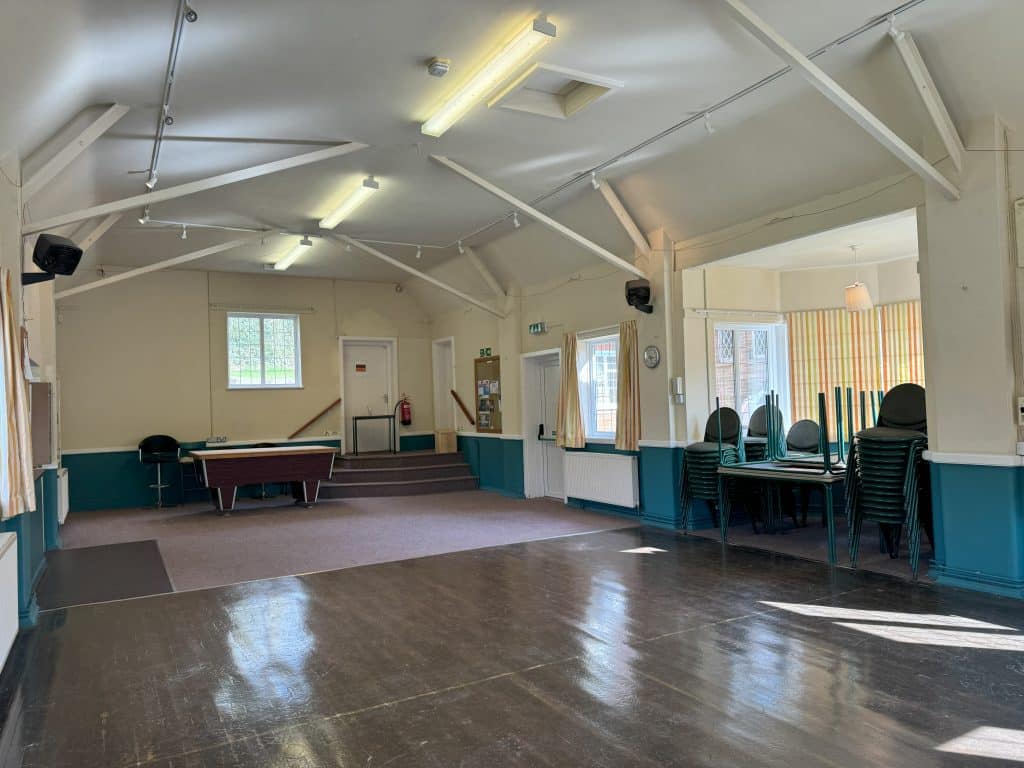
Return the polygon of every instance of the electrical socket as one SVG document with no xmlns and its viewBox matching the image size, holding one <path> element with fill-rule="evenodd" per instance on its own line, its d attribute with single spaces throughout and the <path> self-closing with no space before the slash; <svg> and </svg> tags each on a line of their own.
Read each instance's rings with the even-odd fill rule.
<svg viewBox="0 0 1024 768">
<path fill-rule="evenodd" d="M 1018 397 L 1017 402 L 1017 420 L 1018 426 L 1024 427 L 1024 397 Z"/>
</svg>

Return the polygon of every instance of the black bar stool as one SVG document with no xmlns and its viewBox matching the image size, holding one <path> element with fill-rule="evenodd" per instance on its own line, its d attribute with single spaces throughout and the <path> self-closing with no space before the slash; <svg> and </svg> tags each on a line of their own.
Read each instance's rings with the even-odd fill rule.
<svg viewBox="0 0 1024 768">
<path fill-rule="evenodd" d="M 164 483 L 162 479 L 162 465 L 167 464 L 180 464 L 180 446 L 177 440 L 171 436 L 158 434 L 146 437 L 138 444 L 139 460 L 142 464 L 156 464 L 156 483 L 147 486 L 157 490 L 157 497 L 155 508 L 159 509 L 169 505 L 164 504 L 162 498 L 162 489 L 170 487 L 170 483 Z"/>
</svg>

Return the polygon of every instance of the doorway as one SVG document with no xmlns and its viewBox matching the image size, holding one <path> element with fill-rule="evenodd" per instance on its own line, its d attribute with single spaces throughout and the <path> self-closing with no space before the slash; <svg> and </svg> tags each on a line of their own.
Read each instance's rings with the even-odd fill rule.
<svg viewBox="0 0 1024 768">
<path fill-rule="evenodd" d="M 432 341 L 432 360 L 434 403 L 434 425 L 435 431 L 455 430 L 456 425 L 455 401 L 450 392 L 455 389 L 455 369 L 454 336 Z"/>
<path fill-rule="evenodd" d="M 340 377 L 341 417 L 343 422 L 344 450 L 348 454 L 354 449 L 353 416 L 387 416 L 393 414 L 397 384 L 397 367 L 395 357 L 396 340 L 391 338 L 364 338 L 342 337 L 340 341 Z M 388 422 L 384 419 L 360 420 L 358 428 L 358 449 L 360 453 L 391 450 Z"/>
<path fill-rule="evenodd" d="M 524 491 L 527 498 L 548 497 L 565 501 L 563 460 L 565 452 L 555 444 L 557 407 L 560 385 L 561 363 L 561 352 L 556 349 L 522 355 L 522 366 L 524 470 Z"/>
</svg>

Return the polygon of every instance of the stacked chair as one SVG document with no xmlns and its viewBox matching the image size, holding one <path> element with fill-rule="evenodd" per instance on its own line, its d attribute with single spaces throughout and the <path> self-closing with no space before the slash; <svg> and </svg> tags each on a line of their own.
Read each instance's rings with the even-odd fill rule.
<svg viewBox="0 0 1024 768">
<path fill-rule="evenodd" d="M 795 453 L 814 454 L 821 452 L 821 439 L 820 428 L 817 422 L 809 419 L 804 419 L 793 424 L 786 436 L 786 442 L 787 450 Z M 799 512 L 801 517 L 801 526 L 806 526 L 808 509 L 809 509 L 811 488 L 805 484 L 800 484 L 793 490 L 797 500 L 796 508 Z M 822 526 L 826 526 L 824 507 L 822 513 Z"/>
<path fill-rule="evenodd" d="M 736 411 L 727 407 L 718 407 L 706 423 L 704 441 L 689 445 L 684 450 L 685 455 L 682 484 L 683 492 L 683 509 L 682 513 L 683 527 L 687 524 L 695 498 L 708 502 L 714 522 L 718 525 L 719 505 L 719 479 L 717 470 L 720 465 L 735 464 L 744 461 L 741 420 Z"/>
<path fill-rule="evenodd" d="M 885 395 L 879 410 L 877 426 L 858 432 L 850 451 L 846 478 L 847 512 L 850 523 L 849 545 L 851 566 L 856 567 L 863 521 L 878 522 L 891 558 L 898 558 L 902 533 L 907 530 L 911 569 L 916 579 L 918 571 L 922 522 L 931 539 L 927 467 L 921 456 L 927 445 L 925 398 L 924 389 L 914 384 L 902 384 Z"/>
<path fill-rule="evenodd" d="M 756 409 L 750 417 L 747 434 L 744 441 L 745 462 L 764 461 L 768 456 L 768 442 L 773 436 L 769 435 L 770 430 L 775 432 L 774 438 L 777 444 L 776 455 L 783 455 L 784 451 L 778 450 L 781 437 L 782 413 L 777 407 L 773 407 L 775 417 L 769 425 L 769 414 L 767 405 L 762 405 Z"/>
</svg>

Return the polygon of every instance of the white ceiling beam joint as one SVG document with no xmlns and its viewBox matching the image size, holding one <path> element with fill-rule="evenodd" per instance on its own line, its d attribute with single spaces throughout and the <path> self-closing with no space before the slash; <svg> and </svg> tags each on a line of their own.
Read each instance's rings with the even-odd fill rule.
<svg viewBox="0 0 1024 768">
<path fill-rule="evenodd" d="M 741 0 L 721 0 L 728 6 L 739 23 L 812 85 L 817 90 L 909 168 L 928 183 L 935 185 L 951 200 L 959 200 L 959 188 L 880 120 L 869 110 L 755 13 Z"/>
<path fill-rule="evenodd" d="M 527 203 L 517 198 L 444 156 L 432 155 L 433 159 L 457 173 L 486 191 L 512 205 L 518 210 L 616 267 L 644 279 L 647 275 L 637 266 L 619 257 L 571 229 L 553 219 Z"/>
<path fill-rule="evenodd" d="M 75 237 L 75 243 L 83 252 L 87 252 L 100 238 L 122 218 L 122 213 L 115 213 L 107 216 L 90 229 L 80 239 Z"/>
<path fill-rule="evenodd" d="M 467 246 L 462 248 L 466 257 L 478 272 L 484 281 L 492 291 L 498 298 L 504 299 L 507 294 L 493 273 L 482 260 L 473 248 Z"/>
<path fill-rule="evenodd" d="M 200 259 L 261 240 L 265 236 L 261 233 L 253 236 L 233 240 L 141 267 L 133 269 L 55 293 L 55 299 L 61 299 L 150 273 L 165 269 Z"/>
<path fill-rule="evenodd" d="M 644 257 L 650 258 L 652 249 L 650 245 L 619 197 L 608 181 L 602 180 L 599 189 L 602 196 L 636 247 Z"/>
<path fill-rule="evenodd" d="M 23 235 L 30 234 L 97 217 L 139 208 L 236 183 L 345 155 L 366 148 L 366 144 L 352 142 L 304 154 L 266 163 L 162 189 L 83 209 L 25 225 L 22 230 Z"/>
<path fill-rule="evenodd" d="M 120 104 L 115 104 L 110 107 L 48 161 L 22 185 L 22 196 L 24 202 L 28 200 L 66 168 L 83 152 L 128 112 L 130 107 Z"/>
<path fill-rule="evenodd" d="M 421 279 L 500 319 L 505 319 L 505 315 L 483 302 L 448 284 L 426 273 L 412 267 L 360 241 L 343 234 L 331 234 L 326 236 L 344 245 L 350 245 L 392 266 Z"/>
<path fill-rule="evenodd" d="M 954 123 L 914 40 L 910 33 L 899 29 L 893 24 L 890 28 L 889 33 L 928 112 L 958 173 L 962 171 L 965 148 L 961 137 Z"/>
</svg>

